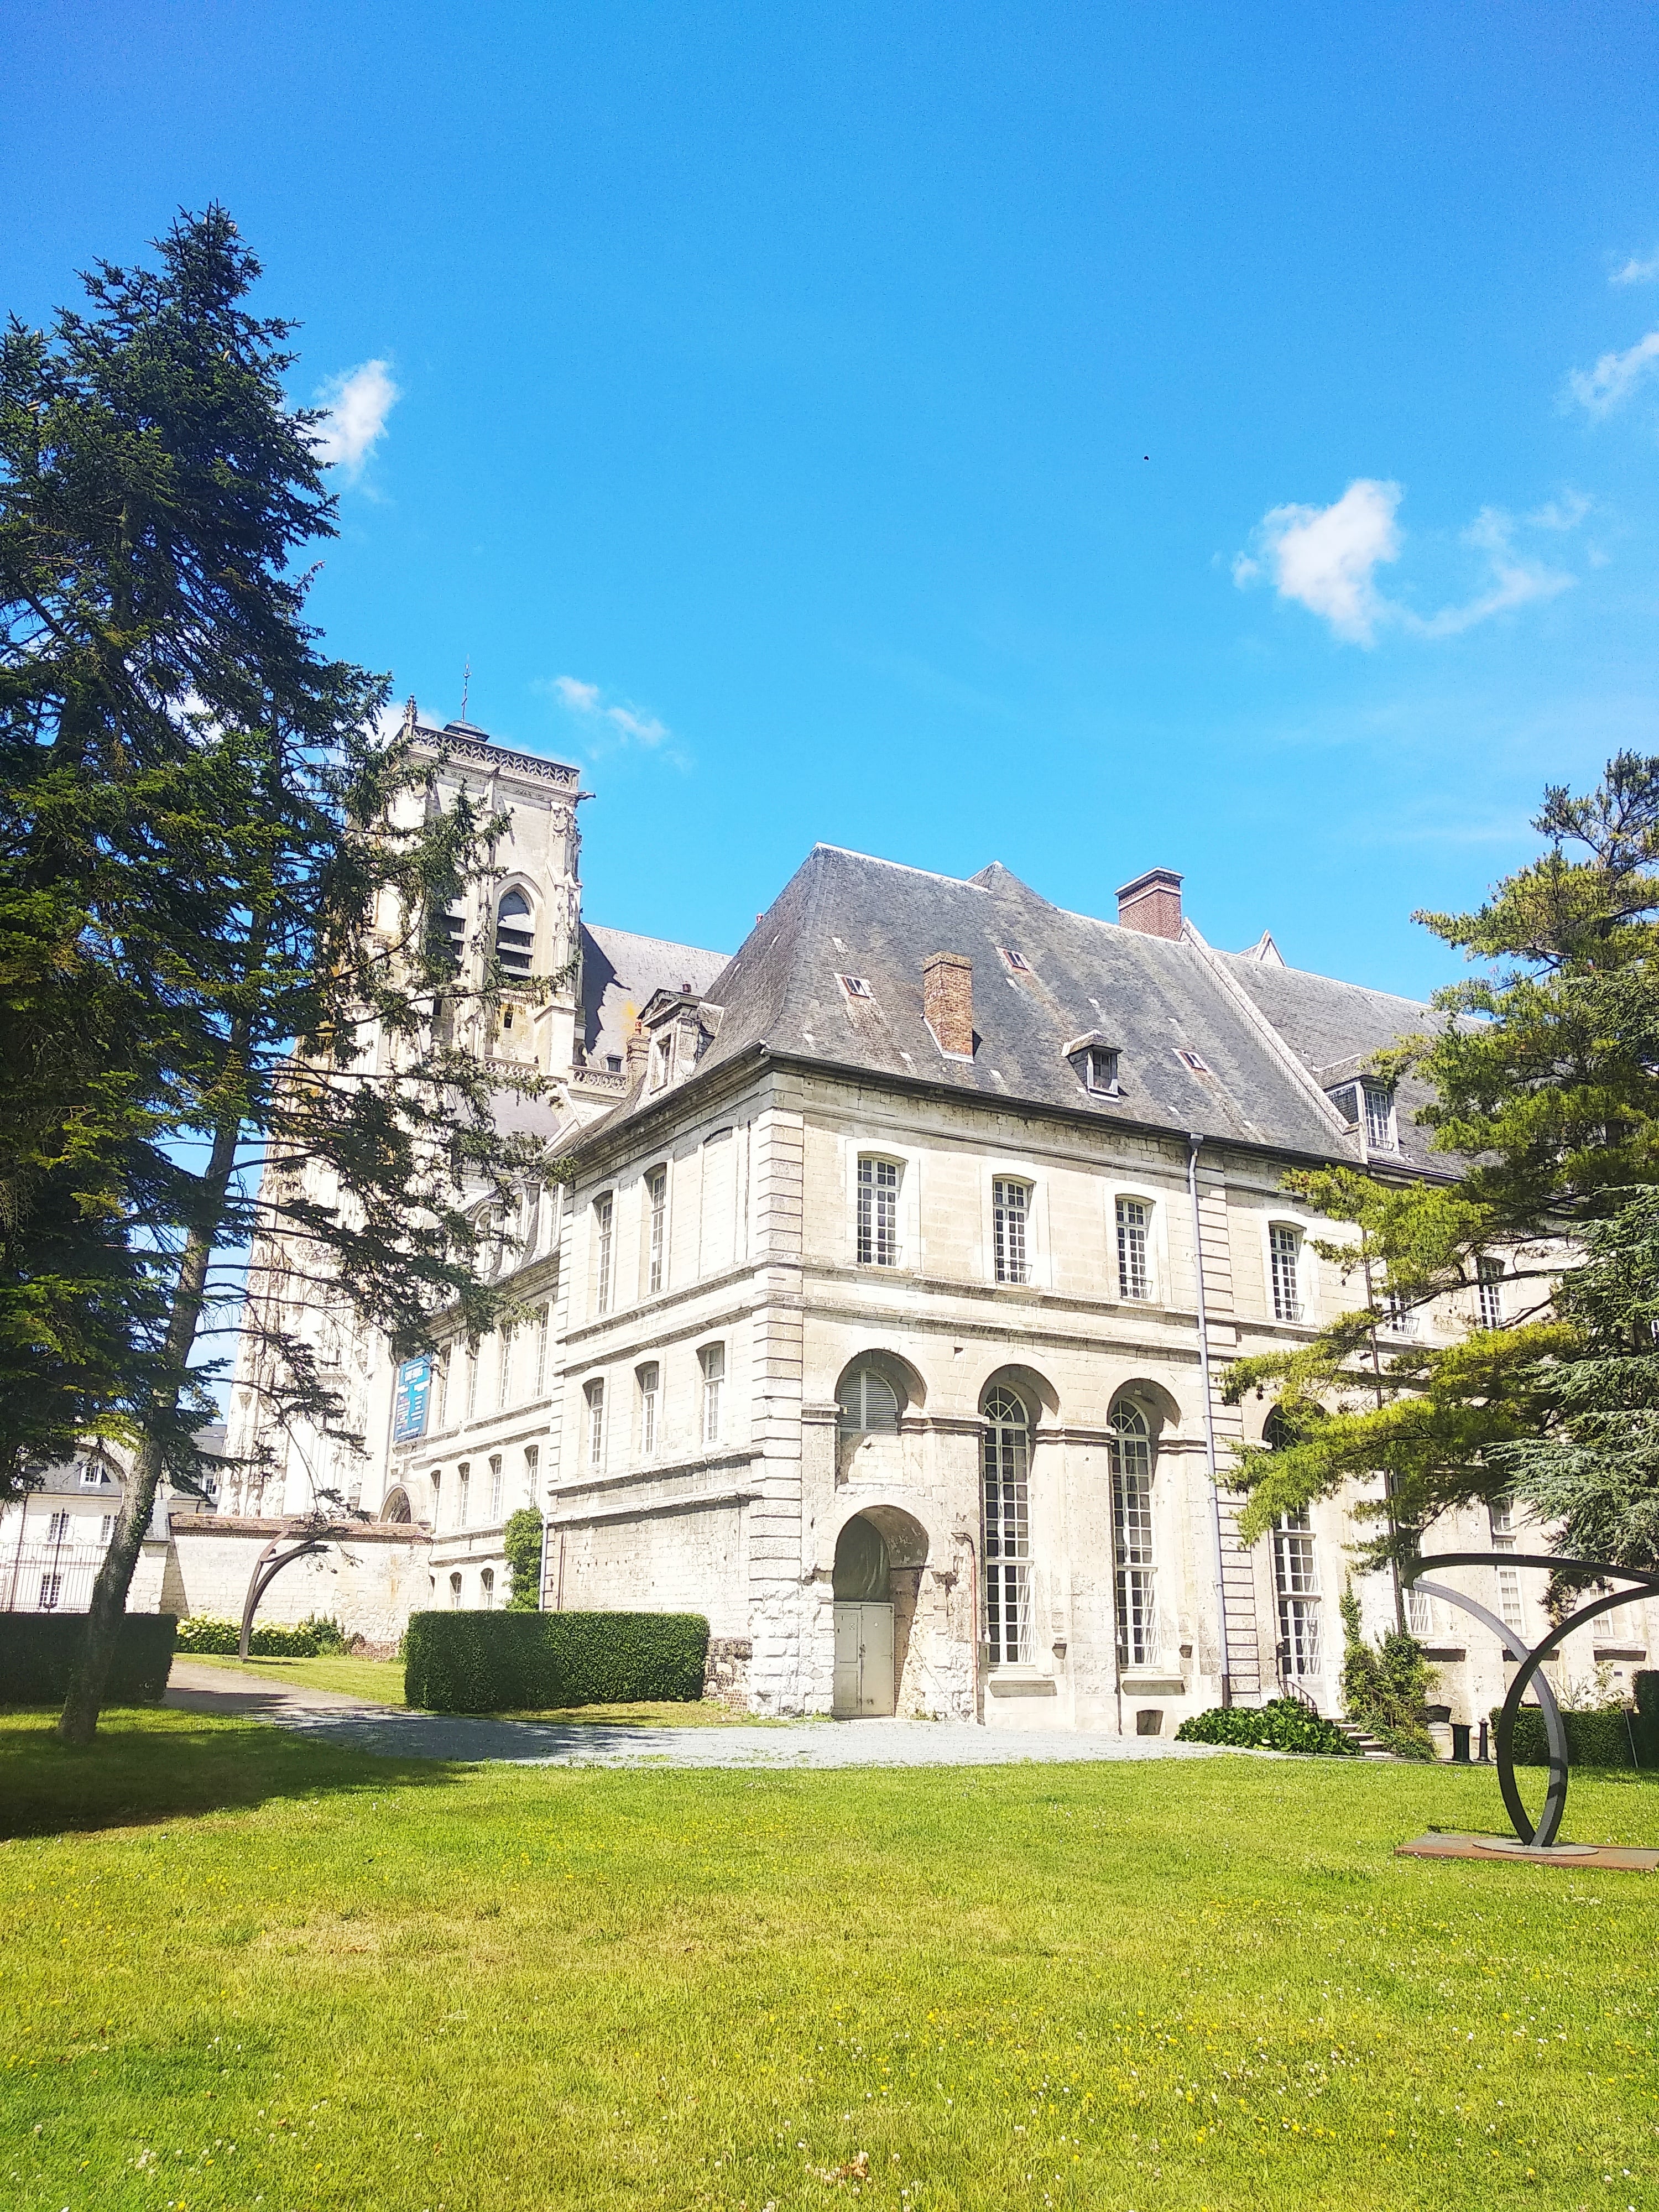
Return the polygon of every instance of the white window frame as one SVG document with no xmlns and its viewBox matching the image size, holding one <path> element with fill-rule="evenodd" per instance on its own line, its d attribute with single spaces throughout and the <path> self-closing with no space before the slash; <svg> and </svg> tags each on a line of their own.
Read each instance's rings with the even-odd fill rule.
<svg viewBox="0 0 1659 2212">
<path fill-rule="evenodd" d="M 615 1241 L 615 1192 L 606 1191 L 596 1194 L 591 1206 L 593 1240 L 594 1311 L 597 1318 L 605 1316 L 611 1310 L 614 1289 Z"/>
<path fill-rule="evenodd" d="M 479 1583 L 480 1609 L 492 1611 L 495 1606 L 495 1577 L 493 1569 L 487 1566 L 480 1570 Z"/>
<path fill-rule="evenodd" d="M 1268 1313 L 1275 1322 L 1291 1325 L 1307 1323 L 1310 1302 L 1308 1296 L 1307 1233 L 1305 1224 L 1291 1217 L 1274 1216 L 1264 1221 L 1262 1234 L 1262 1256 Z M 1294 1276 L 1295 1310 L 1292 1314 L 1281 1310 L 1280 1285 L 1274 1232 L 1287 1232 L 1296 1239 Z"/>
<path fill-rule="evenodd" d="M 550 1336 L 550 1305 L 544 1304 L 538 1310 L 534 1324 L 536 1331 L 536 1352 L 534 1397 L 538 1400 L 544 1395 L 546 1385 L 546 1365 Z"/>
<path fill-rule="evenodd" d="M 1114 1270 L 1120 1301 L 1139 1304 L 1157 1303 L 1158 1281 L 1156 1244 L 1158 1209 L 1152 1200 L 1137 1193 L 1123 1191 L 1114 1194 L 1112 1211 Z M 1127 1264 L 1126 1232 L 1139 1231 L 1141 1286 L 1137 1290 L 1129 1286 L 1132 1271 Z M 1139 1207 L 1143 1217 L 1138 1223 L 1125 1222 L 1125 1207 Z"/>
<path fill-rule="evenodd" d="M 1027 1402 L 1003 1384 L 987 1392 L 981 1410 L 981 1495 L 982 1559 L 981 1632 L 992 1669 L 1030 1666 L 1034 1653 L 1030 1494 L 1036 1427 Z M 1004 1401 L 1018 1408 L 1018 1420 L 1005 1417 Z"/>
<path fill-rule="evenodd" d="M 504 1499 L 504 1476 L 502 1455 L 490 1455 L 489 1462 L 490 1480 L 489 1517 L 491 1524 L 498 1524 L 501 1522 Z"/>
<path fill-rule="evenodd" d="M 725 1395 L 727 1378 L 726 1346 L 723 1340 L 699 1347 L 698 1357 L 702 1376 L 701 1437 L 703 1449 L 718 1449 L 723 1441 Z"/>
<path fill-rule="evenodd" d="M 1274 1586 L 1279 1620 L 1280 1657 L 1285 1672 L 1298 1681 L 1318 1676 L 1323 1668 L 1323 1626 L 1319 1601 L 1323 1597 L 1310 1508 L 1304 1506 L 1278 1516 L 1273 1535 Z"/>
<path fill-rule="evenodd" d="M 605 1381 L 602 1376 L 590 1377 L 582 1387 L 586 1436 L 584 1441 L 584 1462 L 590 1473 L 602 1472 L 605 1465 Z"/>
<path fill-rule="evenodd" d="M 1120 1662 L 1126 1670 L 1149 1670 L 1158 1665 L 1160 1630 L 1158 1605 L 1156 1512 L 1156 1448 L 1152 1424 L 1142 1407 L 1121 1396 L 1112 1406 L 1110 1448 L 1115 1606 Z"/>
<path fill-rule="evenodd" d="M 854 1251 L 857 1265 L 890 1272 L 902 1265 L 904 1249 L 903 1202 L 907 1179 L 905 1161 L 883 1152 L 860 1150 L 854 1164 Z M 882 1256 L 884 1241 L 878 1200 L 890 1188 L 882 1179 L 884 1171 L 890 1174 L 890 1256 Z"/>
<path fill-rule="evenodd" d="M 457 1470 L 457 1517 L 455 1525 L 459 1530 L 471 1527 L 471 1462 L 464 1461 L 459 1463 Z"/>
<path fill-rule="evenodd" d="M 1028 1287 L 1033 1281 L 1035 1186 L 1028 1175 L 994 1175 L 991 1184 L 993 1280 L 999 1285 Z"/>
<path fill-rule="evenodd" d="M 661 1363 L 658 1358 L 641 1362 L 635 1370 L 639 1405 L 640 1456 L 646 1461 L 657 1457 L 661 1447 Z"/>
<path fill-rule="evenodd" d="M 646 1249 L 646 1294 L 652 1297 L 668 1288 L 668 1224 L 669 1168 L 665 1161 L 647 1170 L 642 1178 Z"/>
<path fill-rule="evenodd" d="M 1481 1328 L 1489 1330 L 1503 1328 L 1506 1324 L 1504 1306 L 1503 1286 L 1508 1279 L 1503 1261 L 1493 1255 L 1481 1255 L 1477 1257 L 1476 1297 L 1478 1318 Z"/>
</svg>

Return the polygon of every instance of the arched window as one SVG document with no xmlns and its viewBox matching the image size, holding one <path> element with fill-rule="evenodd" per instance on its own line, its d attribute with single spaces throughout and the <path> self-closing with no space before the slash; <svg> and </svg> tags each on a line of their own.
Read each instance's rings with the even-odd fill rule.
<svg viewBox="0 0 1659 2212">
<path fill-rule="evenodd" d="M 896 1267 L 899 1261 L 899 1195 L 902 1171 L 898 1163 L 869 1155 L 858 1159 L 856 1255 L 859 1264 Z"/>
<path fill-rule="evenodd" d="M 495 935 L 495 953 L 500 964 L 510 974 L 527 975 L 532 972 L 534 934 L 533 916 L 528 902 L 522 892 L 514 889 L 504 895 L 498 905 Z"/>
<path fill-rule="evenodd" d="M 1269 1411 L 1263 1424 L 1261 1442 L 1267 1449 L 1276 1451 L 1285 1449 L 1296 1442 L 1295 1435 L 1281 1408 L 1276 1404 Z"/>
<path fill-rule="evenodd" d="M 1119 1400 L 1111 1414 L 1115 1590 L 1120 1660 L 1127 1668 L 1154 1665 L 1158 1650 L 1152 1506 L 1152 1451 L 1149 1425 L 1142 1411 L 1127 1400 Z"/>
<path fill-rule="evenodd" d="M 493 1570 L 486 1567 L 480 1572 L 480 1602 L 483 1609 L 490 1610 L 494 1609 L 495 1592 L 495 1578 Z"/>
<path fill-rule="evenodd" d="M 462 1576 L 458 1571 L 451 1574 L 449 1578 L 450 1609 L 461 1609 L 462 1601 Z"/>
<path fill-rule="evenodd" d="M 380 1516 L 383 1522 L 396 1524 L 410 1524 L 413 1519 L 410 1498 L 405 1490 L 400 1486 L 393 1489 L 388 1495 L 383 1506 Z"/>
<path fill-rule="evenodd" d="M 1031 1644 L 1030 1579 L 1030 1576 L 1028 1490 L 1030 1449 L 1030 1422 L 1025 1406 L 1012 1391 L 1000 1386 L 988 1393 L 983 1408 L 985 1422 L 982 1472 L 985 1632 L 991 1665 L 1018 1664 L 1029 1661 Z"/>
<path fill-rule="evenodd" d="M 902 1405 L 894 1384 L 872 1363 L 860 1363 L 848 1370 L 838 1386 L 837 1399 L 840 1410 L 838 1425 L 842 1434 L 897 1433 Z"/>
</svg>

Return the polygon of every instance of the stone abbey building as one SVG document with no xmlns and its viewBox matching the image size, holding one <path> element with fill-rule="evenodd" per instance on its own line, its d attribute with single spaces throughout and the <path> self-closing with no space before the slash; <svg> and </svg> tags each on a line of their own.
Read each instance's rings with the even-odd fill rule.
<svg viewBox="0 0 1659 2212">
<path fill-rule="evenodd" d="M 524 1192 L 508 1267 L 520 1321 L 482 1343 L 448 1342 L 428 1374 L 396 1375 L 382 1346 L 325 1307 L 307 1320 L 374 1443 L 367 1462 L 313 1435 L 275 1437 L 275 1474 L 228 1476 L 216 1533 L 269 1531 L 325 1482 L 356 1498 L 424 1603 L 488 1608 L 506 1597 L 502 1522 L 525 1504 L 544 1515 L 547 1607 L 693 1609 L 708 1616 L 720 1679 L 763 1712 L 908 1713 L 985 1723 L 1168 1733 L 1189 1711 L 1297 1688 L 1338 1711 L 1338 1604 L 1353 1533 L 1342 1501 L 1325 1503 L 1245 1552 L 1224 1486 L 1231 1443 L 1261 1435 L 1269 1404 L 1223 1405 L 1218 1372 L 1235 1355 L 1290 1345 L 1364 1295 L 1312 1242 L 1332 1232 L 1285 1195 L 1285 1171 L 1333 1160 L 1444 1176 L 1413 1116 L 1419 1100 L 1369 1078 L 1370 1055 L 1426 1018 L 1416 1003 L 1287 968 L 1268 935 L 1243 953 L 1213 950 L 1183 913 L 1181 877 L 1157 869 L 1123 887 L 1112 920 L 1063 911 L 994 862 L 964 881 L 822 845 L 812 851 L 731 957 L 589 924 L 580 914 L 577 771 L 453 726 L 428 738 L 513 825 L 488 911 L 456 913 L 457 944 L 495 946 L 509 973 L 568 973 L 563 994 L 506 1003 L 473 1048 L 502 1067 L 502 1109 L 556 1139 L 574 1165 L 568 1189 Z M 1413 1619 L 1438 1662 L 1447 1717 L 1478 1718 L 1504 1686 L 1497 1642 L 1419 1606 Z M 1505 1283 L 1489 1270 L 1468 1306 L 1396 1317 L 1400 1331 L 1452 1332 L 1504 1317 Z M 233 1390 L 228 1448 L 233 1464 L 261 1439 L 257 1374 L 245 1364 Z M 1504 1618 L 1538 1633 L 1541 1591 L 1518 1569 L 1497 1595 Z M 1621 1665 L 1646 1652 L 1645 1615 L 1635 1605 L 1601 1632 Z M 252 1297 L 290 1296 L 280 1249 L 256 1253 Z M 516 1100 L 510 1079 L 526 1063 L 553 1079 L 551 1101 Z M 1393 1593 L 1376 1577 L 1362 1592 L 1371 1626 L 1393 1617 Z M 1486 1547 L 1484 1515 L 1446 1540 Z"/>
</svg>

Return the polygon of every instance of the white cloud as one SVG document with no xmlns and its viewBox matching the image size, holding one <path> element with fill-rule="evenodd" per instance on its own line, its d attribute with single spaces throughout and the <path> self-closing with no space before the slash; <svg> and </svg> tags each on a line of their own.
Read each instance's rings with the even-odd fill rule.
<svg viewBox="0 0 1659 2212">
<path fill-rule="evenodd" d="M 1284 505 L 1267 514 L 1255 533 L 1256 556 L 1241 556 L 1234 565 L 1235 580 L 1243 586 L 1267 572 L 1280 597 L 1297 601 L 1328 622 L 1337 636 L 1367 646 L 1372 642 L 1376 624 L 1388 609 L 1375 586 L 1376 567 L 1399 556 L 1399 536 L 1395 519 L 1402 492 L 1396 483 L 1358 478 L 1328 507 Z"/>
<path fill-rule="evenodd" d="M 1611 351 L 1601 356 L 1590 371 L 1573 370 L 1568 379 L 1571 396 L 1594 416 L 1604 416 L 1628 398 L 1659 362 L 1659 331 L 1650 331 L 1633 346 L 1622 352 Z"/>
<path fill-rule="evenodd" d="M 545 687 L 571 713 L 606 722 L 623 738 L 653 748 L 661 744 L 672 734 L 666 725 L 627 702 L 606 702 L 600 685 L 562 674 Z"/>
<path fill-rule="evenodd" d="M 325 413 L 313 434 L 318 458 L 322 465 L 339 467 L 349 483 L 356 483 L 384 431 L 389 412 L 401 395 L 384 360 L 372 360 L 328 381 L 315 395 Z"/>
<path fill-rule="evenodd" d="M 1425 639 L 1455 635 L 1510 608 L 1555 596 L 1576 581 L 1571 574 L 1528 558 L 1516 549 L 1516 533 L 1525 527 L 1564 532 L 1574 529 L 1590 508 L 1584 495 L 1571 492 L 1519 520 L 1499 508 L 1486 507 L 1462 535 L 1462 542 L 1484 556 L 1490 572 L 1486 586 L 1469 599 L 1425 617 L 1377 589 L 1376 570 L 1399 558 L 1403 538 L 1396 517 L 1404 494 L 1397 483 L 1358 478 L 1328 507 L 1287 505 L 1268 511 L 1254 536 L 1252 550 L 1235 560 L 1232 574 L 1241 587 L 1266 577 L 1281 599 L 1297 602 L 1328 622 L 1337 637 L 1370 647 L 1380 627 L 1390 624 Z"/>
<path fill-rule="evenodd" d="M 1659 279 L 1659 250 L 1646 258 L 1632 256 L 1610 274 L 1609 281 L 1613 284 L 1625 285 L 1648 283 Z"/>
<path fill-rule="evenodd" d="M 1507 609 L 1556 595 L 1576 581 L 1572 575 L 1528 561 L 1513 549 L 1516 520 L 1498 508 L 1486 508 L 1463 535 L 1463 542 L 1485 553 L 1492 568 L 1490 586 L 1464 605 L 1444 609 L 1432 617 L 1422 618 L 1400 609 L 1400 617 L 1415 634 L 1431 638 L 1456 635 Z M 1577 516 L 1567 520 L 1565 509 L 1553 505 L 1528 520 L 1548 529 L 1571 529 L 1589 507 L 1586 501 Z"/>
</svg>

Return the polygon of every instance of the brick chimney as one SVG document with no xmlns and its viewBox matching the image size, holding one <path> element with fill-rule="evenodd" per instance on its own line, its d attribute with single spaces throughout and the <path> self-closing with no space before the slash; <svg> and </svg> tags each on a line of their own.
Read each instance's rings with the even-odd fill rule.
<svg viewBox="0 0 1659 2212">
<path fill-rule="evenodd" d="M 971 961 L 964 956 L 942 951 L 927 957 L 923 965 L 924 1017 L 941 1052 L 950 1056 L 971 1059 L 974 1048 L 974 1019 Z"/>
<path fill-rule="evenodd" d="M 1182 874 L 1169 869 L 1153 868 L 1121 888 L 1117 893 L 1119 926 L 1168 939 L 1179 939 L 1182 930 Z"/>
</svg>

